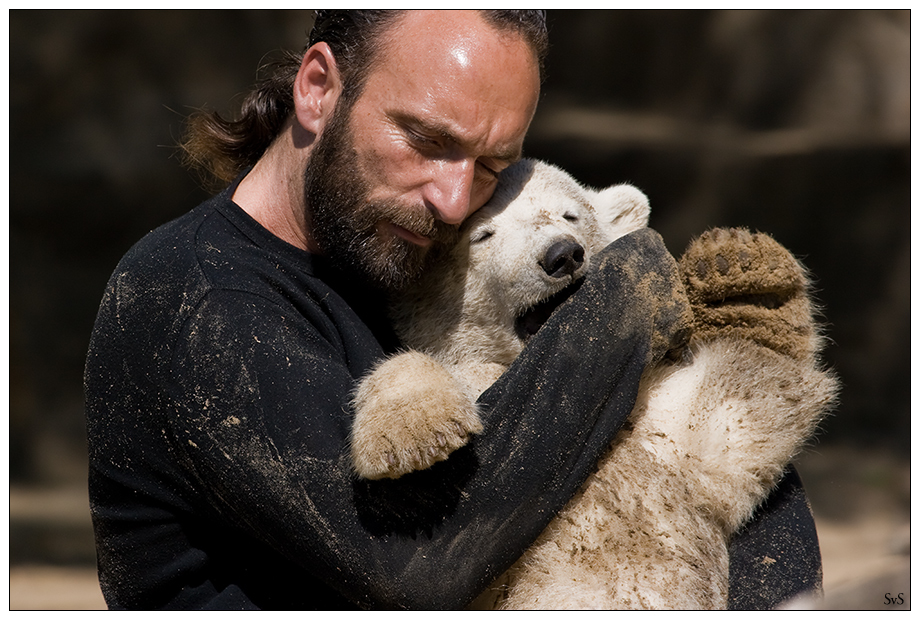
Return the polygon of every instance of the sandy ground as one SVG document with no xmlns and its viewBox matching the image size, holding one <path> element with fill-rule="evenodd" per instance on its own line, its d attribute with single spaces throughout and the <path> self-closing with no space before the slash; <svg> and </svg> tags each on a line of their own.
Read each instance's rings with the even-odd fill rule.
<svg viewBox="0 0 920 620">
<path fill-rule="evenodd" d="M 100 591 L 94 567 L 64 567 L 32 565 L 10 567 L 10 610 L 106 610 L 105 602 Z"/>
<path fill-rule="evenodd" d="M 818 448 L 801 457 L 797 463 L 813 504 L 824 563 L 824 582 L 828 606 L 846 609 L 910 609 L 909 569 L 910 565 L 910 463 L 882 452 L 870 452 L 838 447 Z M 10 610 L 96 610 L 105 609 L 93 566 L 81 565 L 59 566 L 41 564 L 19 564 L 11 557 L 10 580 Z M 92 546 L 87 503 L 83 491 L 72 489 L 45 491 L 11 488 L 11 524 L 28 520 L 79 526 L 84 545 Z M 904 602 L 897 603 L 900 593 Z M 11 525 L 11 536 L 16 534 Z"/>
</svg>

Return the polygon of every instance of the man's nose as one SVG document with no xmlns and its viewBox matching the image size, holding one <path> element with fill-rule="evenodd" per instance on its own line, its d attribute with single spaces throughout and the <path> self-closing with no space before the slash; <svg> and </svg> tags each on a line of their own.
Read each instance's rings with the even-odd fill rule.
<svg viewBox="0 0 920 620">
<path fill-rule="evenodd" d="M 438 219 L 448 224 L 457 225 L 463 222 L 469 214 L 470 210 L 475 170 L 475 161 L 459 159 L 444 162 L 435 172 L 435 176 L 429 184 L 426 199 Z"/>
</svg>

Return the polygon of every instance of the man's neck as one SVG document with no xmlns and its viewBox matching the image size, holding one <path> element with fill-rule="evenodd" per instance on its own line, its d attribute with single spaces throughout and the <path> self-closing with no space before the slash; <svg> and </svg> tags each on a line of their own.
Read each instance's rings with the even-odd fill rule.
<svg viewBox="0 0 920 620">
<path fill-rule="evenodd" d="M 241 181 L 231 199 L 270 232 L 284 241 L 301 249 L 315 253 L 319 252 L 309 233 L 305 214 L 303 181 L 304 151 L 293 146 L 291 126 L 287 126 L 270 146 L 245 178 Z"/>
</svg>

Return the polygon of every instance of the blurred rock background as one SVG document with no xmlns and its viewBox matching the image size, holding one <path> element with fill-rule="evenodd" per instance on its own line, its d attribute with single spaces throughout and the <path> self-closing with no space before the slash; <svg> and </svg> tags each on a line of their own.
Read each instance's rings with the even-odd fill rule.
<svg viewBox="0 0 920 620">
<path fill-rule="evenodd" d="M 845 384 L 839 409 L 799 465 L 816 509 L 829 592 L 890 568 L 909 554 L 910 352 L 910 11 L 549 11 L 551 49 L 542 101 L 525 152 L 558 164 L 591 186 L 630 181 L 649 193 L 653 207 L 652 224 L 678 256 L 691 238 L 711 226 L 744 226 L 771 233 L 811 268 L 828 325 L 827 360 Z M 301 49 L 311 23 L 310 11 L 15 11 L 9 11 L 10 551 L 12 608 L 81 608 L 101 605 L 92 571 L 94 555 L 85 490 L 86 467 L 81 368 L 104 284 L 121 255 L 146 232 L 193 207 L 208 196 L 177 162 L 175 147 L 186 113 L 203 106 L 231 115 L 266 54 L 283 47 Z M 869 594 L 880 605 L 887 590 Z"/>
</svg>

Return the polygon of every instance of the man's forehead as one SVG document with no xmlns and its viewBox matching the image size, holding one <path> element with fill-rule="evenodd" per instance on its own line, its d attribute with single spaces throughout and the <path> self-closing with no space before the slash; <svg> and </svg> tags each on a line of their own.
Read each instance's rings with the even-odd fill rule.
<svg viewBox="0 0 920 620">
<path fill-rule="evenodd" d="M 522 35 L 510 30 L 501 30 L 486 21 L 478 10 L 408 10 L 403 12 L 381 36 L 379 61 L 385 63 L 400 60 L 405 63 L 421 67 L 434 63 L 454 65 L 458 70 L 478 68 L 483 62 L 482 50 L 491 49 L 498 40 L 505 46 L 520 46 L 527 56 L 532 57 L 536 67 L 537 60 L 533 51 L 525 41 Z"/>
<path fill-rule="evenodd" d="M 392 21 L 390 27 L 382 34 L 389 44 L 403 42 L 407 39 L 416 39 L 427 37 L 444 41 L 448 40 L 452 34 L 460 34 L 470 30 L 482 32 L 488 29 L 494 31 L 492 27 L 477 10 L 404 10 Z M 452 26 L 451 30 L 443 30 L 447 26 Z"/>
<path fill-rule="evenodd" d="M 371 88 L 386 101 L 389 113 L 402 123 L 410 122 L 415 128 L 463 144 L 497 130 L 503 136 L 492 144 L 498 149 L 494 157 L 509 161 L 518 160 L 524 132 L 535 107 L 539 91 L 539 62 L 523 37 L 496 30 L 475 11 L 437 11 L 433 13 L 412 11 L 389 30 L 387 46 L 381 53 L 369 79 L 375 85 Z M 521 128 L 521 116 L 527 117 Z"/>
</svg>

